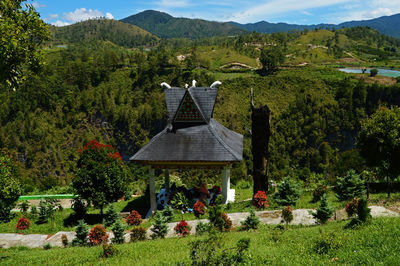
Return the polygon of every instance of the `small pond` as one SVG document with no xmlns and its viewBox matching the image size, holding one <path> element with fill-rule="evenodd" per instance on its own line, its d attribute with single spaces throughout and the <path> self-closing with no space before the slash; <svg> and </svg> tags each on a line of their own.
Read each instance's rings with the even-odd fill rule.
<svg viewBox="0 0 400 266">
<path fill-rule="evenodd" d="M 380 75 L 390 77 L 400 77 L 400 71 L 394 70 L 384 69 L 378 68 L 378 75 Z M 338 70 L 343 72 L 350 73 L 362 73 L 362 69 L 360 68 L 339 68 Z M 371 68 L 367 68 L 366 71 L 366 73 L 370 73 Z"/>
</svg>

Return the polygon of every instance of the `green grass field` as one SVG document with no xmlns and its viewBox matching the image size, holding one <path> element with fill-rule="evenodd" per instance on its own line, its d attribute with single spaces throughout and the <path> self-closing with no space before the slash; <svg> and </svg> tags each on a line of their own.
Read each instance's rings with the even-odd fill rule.
<svg viewBox="0 0 400 266">
<path fill-rule="evenodd" d="M 236 242 L 243 237 L 250 237 L 250 243 L 249 254 L 252 265 L 325 265 L 333 263 L 351 265 L 397 265 L 400 260 L 400 218 L 375 218 L 368 224 L 356 229 L 344 229 L 348 221 L 336 222 L 331 222 L 326 225 L 309 227 L 295 226 L 283 231 L 273 226 L 261 226 L 257 231 L 243 232 L 236 231 L 222 234 L 224 248 L 234 247 Z M 185 238 L 173 238 L 157 240 L 150 240 L 136 243 L 117 245 L 117 255 L 107 259 L 101 258 L 102 248 L 98 247 L 53 248 L 49 250 L 21 248 L 0 249 L 0 260 L 2 265 L 129 265 L 175 265 L 181 262 L 190 263 L 189 251 L 189 243 L 201 237 L 190 236 Z M 325 234 L 332 234 L 334 240 L 327 241 L 325 245 L 334 244 L 335 248 L 331 248 L 324 254 L 319 254 L 315 250 L 322 245 L 317 245 L 317 241 L 320 237 L 321 231 Z"/>
</svg>

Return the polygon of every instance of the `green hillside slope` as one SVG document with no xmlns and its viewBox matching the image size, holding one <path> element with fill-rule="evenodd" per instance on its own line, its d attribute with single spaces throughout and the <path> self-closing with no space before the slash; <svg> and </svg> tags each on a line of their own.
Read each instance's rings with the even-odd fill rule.
<svg viewBox="0 0 400 266">
<path fill-rule="evenodd" d="M 146 31 L 136 26 L 114 20 L 97 19 L 81 22 L 66 26 L 60 27 L 50 26 L 50 30 L 51 34 L 50 39 L 53 44 L 75 43 L 85 41 L 99 40 L 104 41 L 110 41 L 118 45 L 123 46 L 130 47 L 155 44 L 158 40 L 158 38 Z"/>
<path fill-rule="evenodd" d="M 147 10 L 123 19 L 121 21 L 138 26 L 162 38 L 188 38 L 195 39 L 204 37 L 237 35 L 245 33 L 246 31 L 235 26 L 229 23 L 222 23 L 198 19 L 178 18 L 173 17 L 165 13 L 151 10 Z"/>
</svg>

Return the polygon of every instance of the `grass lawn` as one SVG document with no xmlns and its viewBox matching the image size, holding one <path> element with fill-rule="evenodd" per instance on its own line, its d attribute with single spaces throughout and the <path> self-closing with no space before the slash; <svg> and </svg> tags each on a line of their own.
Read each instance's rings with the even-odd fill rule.
<svg viewBox="0 0 400 266">
<path fill-rule="evenodd" d="M 234 247 L 236 242 L 243 237 L 250 238 L 249 254 L 253 265 L 324 265 L 332 263 L 337 263 L 351 265 L 397 265 L 400 260 L 400 218 L 375 218 L 370 223 L 355 229 L 343 229 L 348 221 L 332 222 L 322 226 L 313 226 L 307 227 L 295 226 L 283 231 L 273 226 L 262 225 L 257 231 L 223 233 L 223 249 Z M 190 263 L 190 242 L 204 237 L 189 236 L 185 238 L 173 238 L 147 241 L 129 244 L 117 245 L 117 255 L 107 259 L 101 258 L 102 247 L 87 247 L 53 248 L 49 250 L 21 248 L 0 249 L 0 260 L 2 265 L 91 265 L 95 264 L 114 265 L 175 265 L 180 262 Z M 321 231 L 325 234 L 333 234 L 333 241 L 325 237 L 324 244 L 317 245 L 317 240 L 321 238 Z M 326 253 L 320 254 L 315 251 L 317 247 L 323 246 L 331 247 Z"/>
</svg>

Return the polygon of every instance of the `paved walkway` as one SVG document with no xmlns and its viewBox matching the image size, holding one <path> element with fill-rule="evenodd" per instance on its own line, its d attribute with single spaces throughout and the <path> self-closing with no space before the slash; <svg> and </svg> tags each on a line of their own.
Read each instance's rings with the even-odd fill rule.
<svg viewBox="0 0 400 266">
<path fill-rule="evenodd" d="M 37 248 L 42 247 L 48 243 L 52 246 L 62 246 L 61 237 L 64 233 L 70 242 L 75 238 L 75 232 L 59 232 L 53 235 L 49 235 L 31 234 L 27 235 L 8 233 L 0 234 L 0 247 L 7 248 L 17 246 L 23 246 L 33 248 Z M 315 220 L 309 213 L 312 209 L 297 209 L 293 211 L 294 220 L 290 224 L 296 225 L 300 224 L 305 225 L 311 225 L 315 224 Z M 275 210 L 273 211 L 260 211 L 256 213 L 262 223 L 267 224 L 278 224 L 282 223 L 281 210 Z M 371 216 L 376 217 L 386 216 L 389 217 L 399 217 L 399 214 L 380 206 L 369 206 L 371 209 Z M 249 213 L 245 212 L 241 213 L 232 213 L 228 214 L 229 218 L 232 220 L 233 226 L 239 226 L 241 221 L 245 220 Z M 347 217 L 343 209 L 335 212 L 335 214 L 332 220 L 339 220 L 346 219 Z M 174 228 L 178 222 L 168 224 L 169 229 L 168 232 L 167 237 L 172 237 L 176 236 Z M 195 230 L 196 224 L 200 221 L 207 222 L 207 219 L 188 221 L 188 224 L 192 227 L 191 234 L 195 234 Z M 130 241 L 130 235 L 127 233 L 125 236 L 126 243 Z M 150 237 L 152 231 L 148 230 L 146 235 Z M 112 232 L 109 232 L 109 239 L 113 238 Z"/>
</svg>

